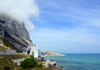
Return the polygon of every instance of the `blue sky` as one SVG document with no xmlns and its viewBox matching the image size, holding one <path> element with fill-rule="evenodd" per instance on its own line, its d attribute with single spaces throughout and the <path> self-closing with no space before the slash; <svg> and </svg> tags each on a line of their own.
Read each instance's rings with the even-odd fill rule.
<svg viewBox="0 0 100 70">
<path fill-rule="evenodd" d="M 36 19 L 36 17 L 31 17 L 30 19 L 33 24 L 35 27 L 35 29 L 30 31 L 29 30 L 30 36 L 34 44 L 38 44 L 39 49 L 44 52 L 49 51 L 64 53 L 100 53 L 100 19 L 100 1 L 98 0 L 36 0 L 36 4 L 39 9 L 39 15 Z"/>
</svg>

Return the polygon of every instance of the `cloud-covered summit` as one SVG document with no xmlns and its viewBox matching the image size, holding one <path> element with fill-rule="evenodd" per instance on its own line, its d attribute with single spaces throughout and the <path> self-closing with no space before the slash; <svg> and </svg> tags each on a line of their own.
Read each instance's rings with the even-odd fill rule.
<svg viewBox="0 0 100 70">
<path fill-rule="evenodd" d="M 32 30 L 34 27 L 34 25 L 30 22 L 29 17 L 34 16 L 35 17 L 39 17 L 39 11 L 38 7 L 35 2 L 35 0 L 0 0 L 0 14 L 3 14 L 1 13 L 8 15 L 9 15 L 13 18 L 19 21 L 20 22 L 24 21 L 22 22 L 24 22 L 26 27 L 28 30 Z"/>
</svg>

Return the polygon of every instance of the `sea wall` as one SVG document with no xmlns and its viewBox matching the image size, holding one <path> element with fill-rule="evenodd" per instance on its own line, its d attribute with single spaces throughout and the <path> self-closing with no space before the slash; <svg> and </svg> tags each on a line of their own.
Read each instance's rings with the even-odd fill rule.
<svg viewBox="0 0 100 70">
<path fill-rule="evenodd" d="M 17 54 L 15 50 L 0 50 L 0 55 L 8 55 Z"/>
</svg>

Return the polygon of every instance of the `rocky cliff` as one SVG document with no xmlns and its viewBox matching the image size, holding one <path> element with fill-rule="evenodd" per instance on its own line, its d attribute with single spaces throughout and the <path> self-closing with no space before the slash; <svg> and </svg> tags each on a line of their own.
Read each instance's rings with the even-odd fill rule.
<svg viewBox="0 0 100 70">
<path fill-rule="evenodd" d="M 26 47 L 31 44 L 32 44 L 31 40 L 30 39 L 28 31 L 26 30 L 23 22 L 21 23 L 14 19 L 8 16 L 0 15 L 0 36 L 4 37 L 6 40 L 10 42 L 13 46 L 14 47 L 20 50 L 21 51 L 23 51 L 25 47 Z"/>
</svg>

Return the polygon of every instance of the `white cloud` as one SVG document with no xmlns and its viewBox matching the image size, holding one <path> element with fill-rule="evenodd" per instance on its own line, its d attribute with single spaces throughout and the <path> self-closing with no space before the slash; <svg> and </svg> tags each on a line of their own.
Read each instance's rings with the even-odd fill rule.
<svg viewBox="0 0 100 70">
<path fill-rule="evenodd" d="M 0 13 L 6 14 L 11 16 L 15 19 L 16 19 L 21 22 L 23 21 L 24 22 L 27 29 L 30 30 L 34 28 L 34 25 L 29 21 L 29 17 L 34 16 L 35 17 L 39 17 L 39 11 L 38 7 L 35 2 L 35 0 L 0 0 Z"/>
</svg>

